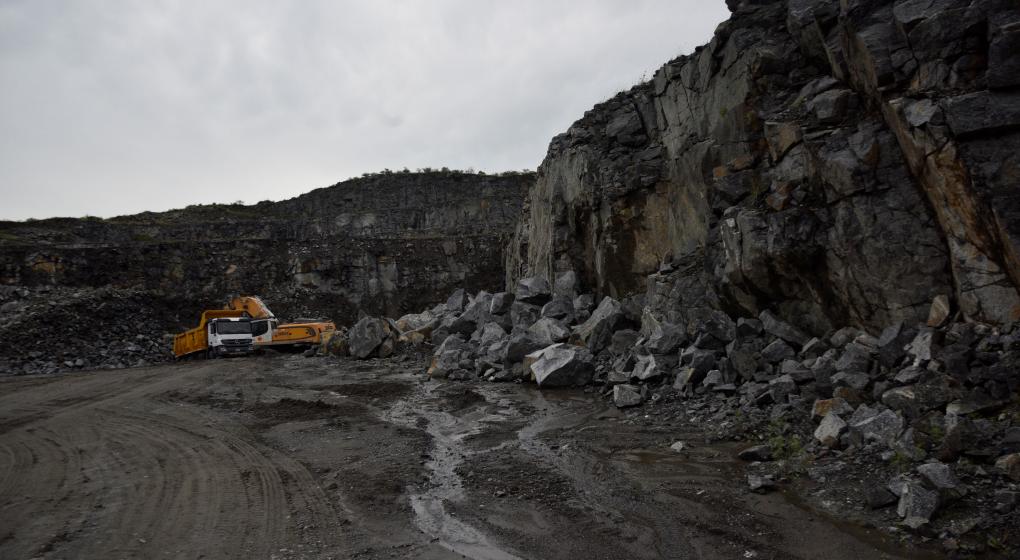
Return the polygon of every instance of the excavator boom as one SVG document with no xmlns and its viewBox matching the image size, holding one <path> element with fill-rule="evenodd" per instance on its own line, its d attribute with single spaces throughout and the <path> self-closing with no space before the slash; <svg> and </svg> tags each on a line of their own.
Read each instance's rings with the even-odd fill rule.
<svg viewBox="0 0 1020 560">
<path fill-rule="evenodd" d="M 243 312 L 258 322 L 264 319 L 267 325 L 255 331 L 255 343 L 257 347 L 301 345 L 315 345 L 321 342 L 323 333 L 336 330 L 335 323 L 328 321 L 304 322 L 297 323 L 279 324 L 275 316 L 265 303 L 258 296 L 238 296 L 232 298 L 227 305 L 227 309 Z"/>
</svg>

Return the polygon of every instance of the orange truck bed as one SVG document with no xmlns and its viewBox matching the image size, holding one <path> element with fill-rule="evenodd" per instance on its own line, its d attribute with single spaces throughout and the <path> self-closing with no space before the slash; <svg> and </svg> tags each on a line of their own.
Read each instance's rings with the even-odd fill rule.
<svg viewBox="0 0 1020 560">
<path fill-rule="evenodd" d="M 208 331 L 207 326 L 209 321 L 213 319 L 224 318 L 235 318 L 244 316 L 244 311 L 238 310 L 218 310 L 207 310 L 203 312 L 198 326 L 183 333 L 176 335 L 174 339 L 174 350 L 175 356 L 179 358 L 186 355 L 206 350 L 208 347 Z"/>
</svg>

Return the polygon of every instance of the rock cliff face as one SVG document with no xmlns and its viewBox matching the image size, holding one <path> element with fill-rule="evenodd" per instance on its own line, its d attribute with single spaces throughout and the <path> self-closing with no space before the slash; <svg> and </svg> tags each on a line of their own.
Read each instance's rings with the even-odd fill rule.
<svg viewBox="0 0 1020 560">
<path fill-rule="evenodd" d="M 997 324 L 1020 318 L 1020 54 L 1020 8 L 1009 0 L 788 0 L 729 1 L 733 14 L 707 45 L 660 68 L 654 78 L 595 107 L 551 143 L 506 256 L 508 287 L 527 275 L 553 277 L 572 269 L 587 289 L 616 297 L 644 294 L 651 311 L 667 320 L 689 323 L 719 308 L 735 316 L 756 315 L 766 308 L 816 334 L 845 324 L 875 329 L 894 322 L 925 320 L 934 297 L 944 294 L 966 319 Z"/>
<path fill-rule="evenodd" d="M 111 219 L 58 219 L 21 223 L 0 223 L 0 284 L 30 288 L 42 286 L 147 290 L 180 303 L 182 325 L 192 322 L 201 308 L 222 305 L 225 294 L 237 292 L 261 294 L 280 317 L 319 316 L 349 324 L 357 319 L 359 311 L 394 316 L 441 301 L 456 287 L 484 288 L 502 282 L 502 250 L 517 218 L 524 193 L 534 174 L 490 176 L 453 172 L 381 174 L 342 183 L 275 204 L 203 206 L 164 213 L 148 213 Z"/>
</svg>

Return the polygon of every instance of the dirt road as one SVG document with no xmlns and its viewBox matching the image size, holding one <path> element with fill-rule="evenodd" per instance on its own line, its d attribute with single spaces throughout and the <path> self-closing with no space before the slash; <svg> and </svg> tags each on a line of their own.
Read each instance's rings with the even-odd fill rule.
<svg viewBox="0 0 1020 560">
<path fill-rule="evenodd" d="M 596 396 L 575 390 L 542 393 L 530 386 L 425 382 L 420 359 L 404 358 L 362 362 L 282 356 L 201 362 L 53 377 L 0 379 L 0 558 L 471 558 L 482 560 L 525 558 L 919 558 L 861 529 L 837 525 L 788 501 L 781 493 L 759 495 L 748 493 L 730 445 L 707 443 L 699 432 L 680 431 L 666 419 L 621 413 Z M 675 441 L 686 442 L 681 453 L 668 448 Z"/>
</svg>

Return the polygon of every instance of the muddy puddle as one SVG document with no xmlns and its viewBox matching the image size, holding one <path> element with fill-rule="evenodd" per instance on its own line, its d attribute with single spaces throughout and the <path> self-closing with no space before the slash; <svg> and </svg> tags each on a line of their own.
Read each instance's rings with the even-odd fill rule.
<svg viewBox="0 0 1020 560">
<path fill-rule="evenodd" d="M 444 549 L 478 560 L 575 557 L 565 551 L 581 554 L 600 551 L 608 557 L 651 558 L 930 558 L 925 554 L 906 553 L 875 531 L 834 520 L 810 508 L 791 491 L 760 495 L 747 491 L 744 466 L 736 457 L 741 443 L 707 443 L 702 432 L 667 428 L 636 414 L 627 415 L 596 396 L 573 390 L 541 392 L 530 387 L 511 385 L 472 385 L 468 396 L 447 384 L 428 382 L 386 410 L 385 420 L 427 431 L 432 441 L 425 484 L 408 489 L 417 527 Z M 556 479 L 559 485 L 549 483 L 549 491 L 558 493 L 545 502 L 520 488 Z M 560 529 L 596 531 L 590 539 L 578 534 L 561 542 L 547 540 Z M 680 451 L 669 447 L 682 441 Z M 465 481 L 464 472 L 476 474 Z"/>
</svg>

